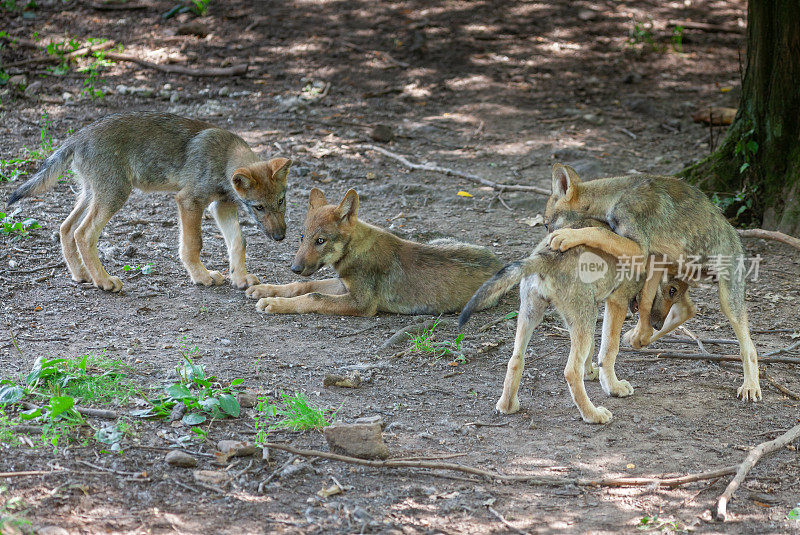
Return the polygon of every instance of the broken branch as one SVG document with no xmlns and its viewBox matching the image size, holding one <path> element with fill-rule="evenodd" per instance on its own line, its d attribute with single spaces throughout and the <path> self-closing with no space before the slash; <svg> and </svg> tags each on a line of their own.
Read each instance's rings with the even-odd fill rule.
<svg viewBox="0 0 800 535">
<path fill-rule="evenodd" d="M 716 514 L 716 518 L 721 521 L 727 520 L 727 504 L 746 477 L 749 472 L 762 457 L 780 449 L 787 445 L 800 436 L 800 423 L 777 438 L 760 444 L 751 450 L 739 467 L 734 477 L 718 500 Z"/>
<path fill-rule="evenodd" d="M 751 237 L 775 240 L 789 245 L 800 250 L 800 239 L 778 231 L 772 231 L 761 229 L 736 229 L 740 236 L 745 237 Z"/>
<path fill-rule="evenodd" d="M 192 69 L 184 66 L 178 65 L 159 64 L 147 61 L 132 55 L 119 53 L 107 53 L 105 57 L 112 60 L 117 61 L 131 62 L 136 64 L 163 72 L 174 74 L 180 74 L 198 77 L 221 76 L 233 76 L 246 74 L 249 67 L 249 64 L 241 64 L 228 67 L 217 67 L 197 69 Z"/>
<path fill-rule="evenodd" d="M 437 164 L 421 164 L 412 162 L 402 155 L 387 150 L 381 147 L 369 144 L 356 145 L 356 147 L 375 151 L 386 156 L 395 159 L 410 169 L 438 172 L 443 174 L 462 178 L 488 186 L 500 191 L 527 191 L 549 196 L 551 192 L 543 188 L 532 186 L 509 184 L 500 184 L 477 175 L 463 172 L 440 166 Z"/>
</svg>

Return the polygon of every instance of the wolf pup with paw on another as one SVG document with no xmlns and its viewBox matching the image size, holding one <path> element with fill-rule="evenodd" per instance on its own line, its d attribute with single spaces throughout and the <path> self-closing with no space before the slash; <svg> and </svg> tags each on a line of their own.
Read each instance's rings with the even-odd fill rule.
<svg viewBox="0 0 800 535">
<path fill-rule="evenodd" d="M 209 205 L 227 244 L 232 285 L 242 289 L 259 283 L 258 278 L 245 269 L 245 244 L 239 224 L 237 207 L 244 209 L 275 241 L 285 238 L 285 209 L 286 177 L 292 162 L 284 157 L 262 161 L 239 136 L 208 123 L 165 113 L 122 113 L 105 117 L 83 128 L 69 138 L 47 159 L 39 172 L 12 193 L 7 204 L 50 190 L 66 170 L 71 168 L 81 183 L 82 189 L 75 206 L 60 228 L 60 239 L 64 258 L 74 281 L 91 282 L 100 289 L 117 292 L 122 288 L 122 280 L 108 274 L 100 262 L 97 249 L 100 233 L 113 215 L 121 208 L 134 188 L 146 191 L 175 191 L 180 223 L 180 257 L 194 283 L 208 286 L 222 284 L 225 278 L 220 272 L 207 270 L 200 260 L 202 214 Z"/>
</svg>

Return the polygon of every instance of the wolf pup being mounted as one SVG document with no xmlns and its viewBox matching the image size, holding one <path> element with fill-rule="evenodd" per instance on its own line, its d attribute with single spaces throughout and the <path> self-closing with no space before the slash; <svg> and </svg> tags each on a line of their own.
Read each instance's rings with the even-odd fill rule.
<svg viewBox="0 0 800 535">
<path fill-rule="evenodd" d="M 225 278 L 220 272 L 206 270 L 199 257 L 202 245 L 201 220 L 204 209 L 209 206 L 228 246 L 231 283 L 241 290 L 259 283 L 258 278 L 245 269 L 245 244 L 239 224 L 237 207 L 241 208 L 276 241 L 285 238 L 285 206 L 286 180 L 291 160 L 282 157 L 263 162 L 239 136 L 208 123 L 165 113 L 123 113 L 106 117 L 87 126 L 70 137 L 46 160 L 42 169 L 13 193 L 8 201 L 9 205 L 23 198 L 43 193 L 52 187 L 67 169 L 72 169 L 82 186 L 76 205 L 59 229 L 64 259 L 74 281 L 91 283 L 104 290 L 118 292 L 123 287 L 120 278 L 109 275 L 100 263 L 96 245 L 102 229 L 127 200 L 133 188 L 148 191 L 175 191 L 180 223 L 180 257 L 194 283 L 208 286 L 222 284 Z"/>
<path fill-rule="evenodd" d="M 545 209 L 545 222 L 558 228 L 550 236 L 550 247 L 561 252 L 583 244 L 601 250 L 618 258 L 652 258 L 650 254 L 663 255 L 667 264 L 662 271 L 669 274 L 674 268 L 690 259 L 696 262 L 701 272 L 715 274 L 721 310 L 730 322 L 739 342 L 745 380 L 736 393 L 743 400 L 759 401 L 762 395 L 759 383 L 756 349 L 750 337 L 745 299 L 745 278 L 743 246 L 737 233 L 718 208 L 699 189 L 675 177 L 640 175 L 606 178 L 583 183 L 573 168 L 555 163 L 553 170 L 553 191 Z M 663 327 L 655 334 L 650 323 L 650 306 L 663 277 L 649 275 L 639 298 L 639 321 L 636 327 L 626 335 L 625 340 L 637 348 L 648 344 L 693 316 L 697 310 L 686 292 L 675 306 Z M 597 227 L 588 229 L 560 228 L 559 219 L 574 212 L 605 222 L 610 228 Z M 714 259 L 728 259 L 730 269 L 718 270 Z M 690 284 L 697 281 L 685 280 Z"/>
<path fill-rule="evenodd" d="M 309 276 L 328 264 L 336 271 L 338 278 L 300 282 L 282 285 L 261 285 L 249 287 L 247 296 L 259 299 L 257 308 L 268 313 L 314 313 L 344 315 L 371 316 L 380 311 L 405 314 L 437 314 L 459 311 L 476 290 L 503 266 L 499 258 L 486 248 L 445 239 L 423 244 L 402 239 L 382 229 L 359 220 L 357 216 L 359 200 L 355 190 L 349 190 L 339 205 L 328 204 L 321 190 L 315 188 L 310 191 L 309 205 L 300 245 L 291 268 L 297 274 Z M 496 304 L 498 299 L 484 301 L 483 308 Z"/>
</svg>

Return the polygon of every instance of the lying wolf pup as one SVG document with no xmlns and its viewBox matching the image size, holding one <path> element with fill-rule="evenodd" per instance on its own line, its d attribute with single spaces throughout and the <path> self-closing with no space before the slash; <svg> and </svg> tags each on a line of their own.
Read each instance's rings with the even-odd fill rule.
<svg viewBox="0 0 800 535">
<path fill-rule="evenodd" d="M 339 205 L 328 204 L 322 192 L 315 188 L 310 191 L 309 206 L 300 245 L 291 268 L 297 275 L 310 276 L 325 265 L 333 267 L 339 278 L 275 285 L 266 284 L 250 287 L 247 291 L 248 297 L 259 298 L 257 309 L 270 313 L 315 313 L 345 315 L 372 316 L 379 311 L 406 314 L 437 314 L 458 311 L 463 307 L 478 287 L 503 266 L 500 259 L 483 247 L 446 240 L 436 240 L 426 245 L 402 239 L 382 229 L 358 220 L 357 215 L 359 201 L 355 190 L 349 190 Z M 483 309 L 497 303 L 496 299 L 482 302 Z"/>
<path fill-rule="evenodd" d="M 175 191 L 180 223 L 180 257 L 194 283 L 208 286 L 224 283 L 223 274 L 205 269 L 199 258 L 202 242 L 200 230 L 203 211 L 209 205 L 228 247 L 231 281 L 237 288 L 243 289 L 259 282 L 257 277 L 247 273 L 245 266 L 245 247 L 238 220 L 237 205 L 246 212 L 277 241 L 285 237 L 285 203 L 286 177 L 292 161 L 283 157 L 262 162 L 239 136 L 204 122 L 164 113 L 122 113 L 103 118 L 85 127 L 70 137 L 46 160 L 42 169 L 13 193 L 8 201 L 9 205 L 25 197 L 42 193 L 53 187 L 61 175 L 70 167 L 83 186 L 75 207 L 59 228 L 63 256 L 74 281 L 91 283 L 104 290 L 118 292 L 122 287 L 121 279 L 108 274 L 100 262 L 97 249 L 99 235 L 110 219 L 124 204 L 134 187 L 146 191 Z"/>
<path fill-rule="evenodd" d="M 564 373 L 574 401 L 584 421 L 591 423 L 606 423 L 612 419 L 612 413 L 604 407 L 596 407 L 586 395 L 583 377 L 597 377 L 591 361 L 594 350 L 594 335 L 599 303 L 605 300 L 605 306 L 601 345 L 598 356 L 600 382 L 607 395 L 625 397 L 632 395 L 633 389 L 629 382 L 617 378 L 614 367 L 627 307 L 639 294 L 645 281 L 644 273 L 627 278 L 617 278 L 617 257 L 600 250 L 579 246 L 566 252 L 554 251 L 548 248 L 549 234 L 538 244 L 529 258 L 507 265 L 483 285 L 470 300 L 460 315 L 459 325 L 463 326 L 474 311 L 484 308 L 519 283 L 521 299 L 513 354 L 509 361 L 501 398 L 495 407 L 500 413 L 509 414 L 519 411 L 518 391 L 524 365 L 525 351 L 534 329 L 539 325 L 548 306 L 552 304 L 561 315 L 570 333 L 571 345 L 568 361 Z M 660 284 L 650 311 L 650 320 L 653 325 L 661 326 L 673 303 L 679 300 L 687 288 L 686 283 L 673 279 Z M 584 215 L 564 213 L 560 222 L 570 229 L 584 229 L 607 226 L 595 220 L 584 219 Z M 595 270 L 586 269 L 594 264 Z"/>
</svg>

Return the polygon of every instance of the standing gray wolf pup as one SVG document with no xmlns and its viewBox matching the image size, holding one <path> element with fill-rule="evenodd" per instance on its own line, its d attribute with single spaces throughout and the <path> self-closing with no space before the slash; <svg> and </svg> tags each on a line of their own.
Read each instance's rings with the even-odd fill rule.
<svg viewBox="0 0 800 535">
<path fill-rule="evenodd" d="M 309 206 L 300 245 L 291 268 L 297 274 L 309 276 L 327 264 L 336 271 L 338 278 L 278 285 L 259 285 L 248 288 L 247 296 L 259 299 L 257 309 L 270 313 L 315 313 L 345 315 L 372 316 L 379 311 L 406 314 L 441 314 L 460 310 L 479 286 L 502 267 L 500 259 L 487 249 L 450 240 L 436 240 L 426 245 L 402 239 L 382 229 L 358 220 L 357 215 L 359 200 L 355 190 L 349 190 L 339 205 L 328 204 L 322 192 L 315 188 L 310 191 Z M 496 301 L 488 300 L 483 306 L 492 306 Z"/>
<path fill-rule="evenodd" d="M 745 380 L 736 393 L 743 400 L 758 401 L 762 396 L 759 382 L 756 349 L 750 337 L 745 299 L 745 277 L 743 248 L 739 236 L 717 207 L 698 189 L 675 177 L 643 175 L 606 178 L 583 183 L 572 168 L 556 163 L 553 168 L 553 188 L 545 212 L 545 223 L 554 224 L 566 213 L 575 211 L 607 223 L 610 228 L 575 229 L 563 228 L 550 234 L 550 248 L 565 251 L 580 244 L 600 249 L 619 258 L 651 258 L 651 252 L 665 256 L 668 262 L 679 266 L 688 259 L 706 271 L 715 272 L 721 309 L 731 324 L 738 339 Z M 625 337 L 634 348 L 646 345 L 655 339 L 648 312 L 661 277 L 649 276 L 639 299 L 640 312 L 638 325 Z M 693 315 L 695 308 L 687 296 L 680 304 L 676 315 L 686 320 Z M 727 258 L 727 269 L 720 269 L 723 260 Z"/>
<path fill-rule="evenodd" d="M 509 361 L 502 394 L 495 407 L 498 412 L 508 414 L 519 411 L 518 392 L 524 366 L 525 352 L 533 331 L 541 322 L 547 308 L 552 304 L 562 317 L 570 334 L 571 347 L 564 373 L 573 399 L 584 421 L 591 423 L 606 423 L 612 419 L 612 413 L 604 407 L 596 407 L 587 396 L 583 378 L 597 378 L 598 369 L 591 364 L 594 351 L 594 335 L 599 303 L 605 301 L 601 346 L 598 355 L 600 384 L 607 395 L 624 398 L 633 394 L 633 389 L 628 381 L 618 379 L 614 368 L 623 324 L 629 303 L 636 298 L 644 283 L 644 272 L 632 277 L 617 277 L 617 258 L 601 250 L 580 246 L 565 252 L 548 249 L 549 236 L 545 236 L 527 259 L 509 264 L 481 286 L 462 311 L 458 322 L 462 327 L 474 311 L 485 307 L 485 303 L 495 301 L 514 286 L 520 284 L 520 306 L 513 354 Z M 681 298 L 687 287 L 685 283 L 674 279 L 660 283 L 650 311 L 654 323 L 661 324 L 670 311 L 672 304 Z M 574 212 L 569 221 L 563 216 L 559 223 L 573 229 L 587 230 L 608 227 Z M 580 269 L 588 262 L 604 268 L 589 276 Z"/>
<path fill-rule="evenodd" d="M 63 172 L 70 167 L 83 185 L 75 207 L 60 227 L 60 238 L 64 258 L 74 281 L 91 283 L 104 290 L 118 292 L 123 287 L 120 278 L 109 275 L 100 263 L 97 246 L 100 233 L 110 219 L 124 204 L 134 187 L 146 191 L 175 191 L 180 223 L 180 257 L 194 283 L 209 286 L 224 283 L 223 274 L 205 269 L 199 258 L 202 245 L 201 220 L 204 209 L 209 205 L 225 240 L 229 254 L 230 276 L 234 286 L 243 289 L 258 283 L 258 277 L 247 273 L 245 266 L 245 244 L 238 221 L 237 206 L 249 213 L 256 223 L 276 240 L 285 238 L 285 198 L 287 173 L 292 162 L 284 157 L 262 162 L 239 136 L 208 123 L 170 114 L 154 113 L 123 113 L 106 117 L 87 126 L 70 137 L 46 160 L 42 169 L 13 193 L 8 201 L 9 206 L 20 199 L 45 192 L 53 186 Z"/>
</svg>

